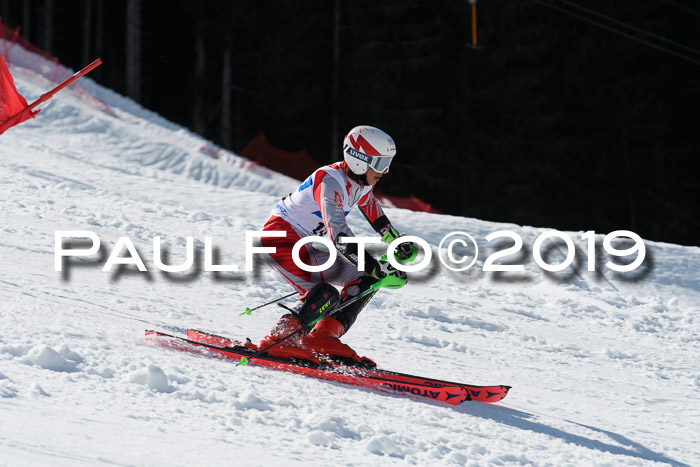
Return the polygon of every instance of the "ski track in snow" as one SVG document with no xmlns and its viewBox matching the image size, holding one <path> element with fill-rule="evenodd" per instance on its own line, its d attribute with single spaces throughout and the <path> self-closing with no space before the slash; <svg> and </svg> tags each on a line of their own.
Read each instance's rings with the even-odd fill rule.
<svg viewBox="0 0 700 467">
<path fill-rule="evenodd" d="M 84 78 L 84 87 L 109 104 L 118 117 L 111 117 L 64 91 L 37 117 L 0 136 L 0 233 L 0 465 L 208 465 L 224 463 L 303 465 L 698 465 L 700 461 L 698 428 L 700 375 L 698 361 L 699 249 L 647 241 L 650 269 L 638 277 L 570 271 L 562 283 L 543 275 L 531 259 L 521 275 L 488 276 L 478 268 L 493 250 L 483 237 L 499 229 L 515 230 L 530 247 L 543 229 L 392 209 L 387 213 L 400 230 L 419 235 L 436 249 L 443 235 L 459 229 L 479 239 L 480 260 L 470 272 L 455 273 L 439 268 L 413 274 L 405 289 L 379 292 L 343 340 L 387 369 L 477 384 L 512 384 L 510 396 L 497 405 L 466 403 L 454 408 L 263 369 L 148 346 L 143 336 L 146 327 L 182 334 L 189 326 L 239 338 L 263 336 L 280 313 L 274 305 L 254 312 L 250 318 L 238 315 L 244 309 L 288 292 L 288 286 L 262 263 L 254 273 L 162 273 L 153 267 L 153 238 L 159 235 L 173 265 L 184 261 L 185 237 L 194 236 L 200 266 L 205 236 L 213 237 L 222 264 L 244 265 L 244 231 L 261 229 L 275 200 L 296 188 L 298 183 L 224 151 L 225 158 L 213 159 L 200 151 L 208 142 Z M 98 234 L 103 245 L 101 260 L 73 261 L 68 273 L 54 272 L 54 231 L 89 230 Z M 112 273 L 100 272 L 105 259 L 120 236 L 130 237 L 150 271 L 142 274 L 131 267 Z M 30 99 L 45 91 L 45 83 L 13 67 L 18 89 Z M 357 235 L 373 234 L 358 212 L 348 218 Z M 581 249 L 580 233 L 570 233 Z"/>
</svg>

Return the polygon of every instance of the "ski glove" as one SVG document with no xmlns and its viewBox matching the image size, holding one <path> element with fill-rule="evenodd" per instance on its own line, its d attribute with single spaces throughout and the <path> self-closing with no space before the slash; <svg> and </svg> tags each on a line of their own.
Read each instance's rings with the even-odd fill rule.
<svg viewBox="0 0 700 467">
<path fill-rule="evenodd" d="M 369 275 L 378 279 L 391 275 L 397 278 L 404 283 L 395 289 L 402 287 L 407 281 L 407 276 L 405 272 L 396 269 L 387 261 L 383 259 L 378 261 L 366 251 L 364 251 L 364 271 Z M 347 235 L 344 233 L 339 233 L 334 242 L 337 250 L 353 263 L 358 265 L 358 246 L 354 243 L 341 243 L 340 238 Z"/>
<path fill-rule="evenodd" d="M 379 261 L 372 259 L 372 265 L 366 268 L 369 275 L 377 279 L 381 279 L 387 276 L 393 276 L 399 279 L 403 282 L 403 286 L 407 281 L 407 274 L 403 271 L 401 271 L 395 268 L 387 261 L 379 260 Z"/>
<path fill-rule="evenodd" d="M 414 260 L 417 255 L 417 249 L 413 242 L 404 242 L 396 246 L 395 255 L 396 259 L 402 262 L 409 262 Z M 388 229 L 382 238 L 382 241 L 386 243 L 392 243 L 394 240 L 403 236 L 393 226 L 389 225 Z"/>
</svg>

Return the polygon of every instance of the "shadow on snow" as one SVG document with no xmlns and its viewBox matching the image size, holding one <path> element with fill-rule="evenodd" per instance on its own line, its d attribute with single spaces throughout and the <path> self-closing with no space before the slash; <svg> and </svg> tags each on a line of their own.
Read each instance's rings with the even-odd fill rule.
<svg viewBox="0 0 700 467">
<path fill-rule="evenodd" d="M 571 433 L 532 419 L 533 415 L 525 412 L 501 406 L 472 402 L 455 407 L 455 410 L 474 416 L 524 430 L 527 430 L 557 438 L 569 443 L 612 454 L 629 456 L 651 461 L 660 462 L 683 467 L 690 467 L 689 465 L 672 459 L 661 453 L 655 452 L 619 434 L 575 422 L 567 421 L 568 422 L 606 435 L 621 446 L 610 444 L 581 435 Z"/>
</svg>

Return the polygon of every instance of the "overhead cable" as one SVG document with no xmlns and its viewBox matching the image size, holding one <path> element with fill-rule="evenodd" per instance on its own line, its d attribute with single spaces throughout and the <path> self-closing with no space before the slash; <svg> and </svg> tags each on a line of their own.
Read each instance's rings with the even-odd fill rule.
<svg viewBox="0 0 700 467">
<path fill-rule="evenodd" d="M 541 0 L 533 0 L 534 2 L 559 11 L 565 14 L 598 26 L 602 28 L 649 46 L 695 64 L 700 66 L 700 61 L 686 55 L 674 51 L 638 37 L 599 22 L 587 17 L 583 16 L 561 7 L 556 6 L 550 2 Z M 696 53 L 700 53 L 699 51 L 692 49 Z"/>
<path fill-rule="evenodd" d="M 576 3 L 566 0 L 556 0 L 556 1 L 579 9 L 622 26 L 667 43 L 672 44 L 687 51 L 700 55 L 700 50 L 689 47 L 657 34 L 647 31 L 635 26 L 616 19 L 596 11 L 576 4 Z"/>
</svg>

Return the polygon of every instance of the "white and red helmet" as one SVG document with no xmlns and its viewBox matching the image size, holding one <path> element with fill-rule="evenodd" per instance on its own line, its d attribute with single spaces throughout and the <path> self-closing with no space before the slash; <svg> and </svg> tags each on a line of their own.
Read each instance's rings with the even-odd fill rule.
<svg viewBox="0 0 700 467">
<path fill-rule="evenodd" d="M 389 166 L 396 153 L 396 147 L 392 138 L 385 132 L 377 128 L 365 125 L 354 127 L 344 139 L 343 148 L 344 159 L 351 171 L 358 175 L 365 174 L 370 166 L 375 172 L 383 173 L 388 172 Z"/>
</svg>

